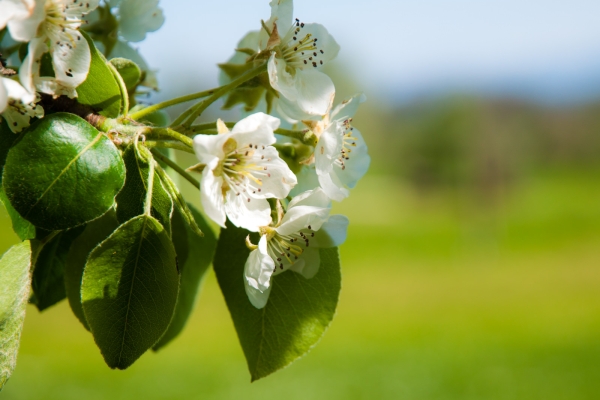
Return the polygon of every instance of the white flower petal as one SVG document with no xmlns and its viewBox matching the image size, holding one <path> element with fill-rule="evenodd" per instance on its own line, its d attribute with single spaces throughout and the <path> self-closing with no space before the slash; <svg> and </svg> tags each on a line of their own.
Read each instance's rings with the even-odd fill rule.
<svg viewBox="0 0 600 400">
<path fill-rule="evenodd" d="M 42 78 L 37 78 L 35 81 L 35 87 L 39 92 L 53 95 L 55 97 L 62 96 L 66 96 L 70 98 L 74 98 L 77 97 L 77 93 L 76 88 L 64 85 L 60 82 L 53 78 L 47 77 Z"/>
<path fill-rule="evenodd" d="M 310 248 L 305 249 L 300 258 L 297 262 L 292 265 L 289 269 L 297 273 L 301 274 L 304 278 L 309 279 L 313 278 L 319 270 L 320 266 L 320 256 L 318 248 L 308 247 Z"/>
<path fill-rule="evenodd" d="M 241 194 L 237 195 L 233 190 L 228 190 L 226 197 L 226 201 L 224 207 L 228 218 L 234 225 L 254 232 L 258 231 L 260 226 L 268 226 L 271 222 L 271 211 L 269 203 L 266 199 L 249 198 Z"/>
<path fill-rule="evenodd" d="M 320 187 L 316 189 L 304 192 L 296 196 L 292 199 L 288 205 L 288 210 L 295 207 L 300 206 L 308 206 L 324 208 L 331 208 L 331 203 L 329 199 Z"/>
<path fill-rule="evenodd" d="M 215 159 L 216 160 L 224 158 L 223 146 L 224 144 L 230 136 L 228 133 L 223 135 L 196 135 L 193 140 L 194 151 L 200 163 L 213 165 L 212 168 L 216 167 Z"/>
<path fill-rule="evenodd" d="M 252 193 L 251 196 L 258 198 L 277 198 L 281 199 L 287 197 L 292 188 L 297 184 L 297 178 L 286 163 L 280 158 L 276 149 L 272 146 L 268 146 L 264 149 L 260 150 L 256 157 L 256 164 L 260 171 L 266 171 L 269 175 L 261 179 L 261 185 L 253 181 L 249 182 L 252 188 L 256 189 L 257 193 Z M 264 159 L 257 158 L 259 153 Z M 257 191 L 260 187 L 260 192 Z"/>
<path fill-rule="evenodd" d="M 301 35 L 305 35 L 309 34 L 313 38 L 318 39 L 318 48 L 324 52 L 318 55 L 318 60 L 323 61 L 324 64 L 332 60 L 338 55 L 340 48 L 338 44 L 323 25 L 316 23 L 306 23 L 302 29 Z"/>
<path fill-rule="evenodd" d="M 271 16 L 268 22 L 268 26 L 271 27 L 273 22 L 277 23 L 279 28 L 285 32 L 292 25 L 293 19 L 293 0 L 272 0 L 269 4 L 271 8 Z"/>
<path fill-rule="evenodd" d="M 5 81 L 9 79 L 6 78 L 0 78 L 0 114 L 4 111 L 7 106 L 8 102 L 8 95 L 7 90 L 4 84 Z"/>
<path fill-rule="evenodd" d="M 295 78 L 286 70 L 287 66 L 285 61 L 276 57 L 276 53 L 274 51 L 268 61 L 268 73 L 271 86 L 289 100 L 292 101 L 296 101 L 297 93 Z"/>
<path fill-rule="evenodd" d="M 331 170 L 328 174 L 318 175 L 318 180 L 321 187 L 326 195 L 331 199 L 339 202 L 343 200 L 349 196 L 349 190 L 345 188 L 343 183 L 339 179 L 335 171 Z M 341 171 L 342 174 L 345 171 Z"/>
<path fill-rule="evenodd" d="M 335 121 L 329 125 L 321 135 L 315 149 L 315 166 L 317 174 L 320 175 L 328 174 L 333 167 L 333 163 L 335 159 L 340 157 L 340 153 L 342 148 L 344 131 L 343 127 L 339 122 Z"/>
<path fill-rule="evenodd" d="M 52 43 L 50 50 L 52 54 L 53 65 L 55 73 L 55 79 L 63 85 L 69 87 L 75 88 L 86 80 L 90 66 L 91 60 L 91 53 L 88 43 L 77 30 L 67 29 L 56 39 L 51 37 Z M 81 38 L 76 39 L 71 42 L 71 38 Z M 61 44 L 56 45 L 59 40 Z"/>
<path fill-rule="evenodd" d="M 343 120 L 354 116 L 360 104 L 366 101 L 366 96 L 362 93 L 357 93 L 352 96 L 348 99 L 337 105 L 330 114 L 330 120 L 338 119 Z"/>
<path fill-rule="evenodd" d="M 17 100 L 25 104 L 29 104 L 33 102 L 36 98 L 35 94 L 28 91 L 16 81 L 6 78 L 1 78 L 3 84 L 6 89 L 7 94 L 8 98 Z"/>
<path fill-rule="evenodd" d="M 275 266 L 273 259 L 267 253 L 267 239 L 264 235 L 260 240 L 258 245 L 258 249 L 252 251 L 249 256 L 245 264 L 244 271 L 244 284 L 247 295 L 251 303 L 257 308 L 263 308 L 267 303 L 271 287 L 270 282 Z"/>
<path fill-rule="evenodd" d="M 225 227 L 226 216 L 225 212 L 224 201 L 222 190 L 223 179 L 220 177 L 215 177 L 212 171 L 208 167 L 203 170 L 201 185 L 201 203 L 206 214 L 210 218 L 216 223 L 222 227 Z"/>
<path fill-rule="evenodd" d="M 312 230 L 318 230 L 327 219 L 331 209 L 326 208 L 307 206 L 297 206 L 288 210 L 282 220 L 282 224 L 275 230 L 281 235 L 289 235 L 303 229 L 307 229 L 310 226 Z"/>
<path fill-rule="evenodd" d="M 19 70 L 19 76 L 21 83 L 27 91 L 32 93 L 36 91 L 35 80 L 39 77 L 41 58 L 44 53 L 48 51 L 48 48 L 44 42 L 44 40 L 40 38 L 33 38 L 28 46 L 28 51 L 27 55 L 23 61 L 20 69 Z"/>
<path fill-rule="evenodd" d="M 275 143 L 276 141 L 273 131 L 279 128 L 280 123 L 279 119 L 260 112 L 251 115 L 241 120 L 235 124 L 231 131 L 231 137 L 235 139 L 240 145 L 240 147 L 249 144 L 269 145 Z"/>
<path fill-rule="evenodd" d="M 352 152 L 350 154 L 348 160 L 345 160 L 345 169 L 343 170 L 338 166 L 334 167 L 334 172 L 338 179 L 348 188 L 354 188 L 359 180 L 365 175 L 370 165 L 370 158 L 366 144 L 361 134 L 355 127 L 352 132 L 352 136 L 355 140 L 356 146 L 351 147 Z"/>
<path fill-rule="evenodd" d="M 35 5 L 33 0 L 0 0 L 0 30 L 4 28 L 9 21 L 17 21 L 25 19 L 31 15 L 33 11 Z"/>
<path fill-rule="evenodd" d="M 165 20 L 162 10 L 158 6 L 158 0 L 122 0 L 119 9 L 119 33 L 127 40 L 133 42 L 138 42 L 144 40 L 147 32 L 153 32 L 159 29 L 163 24 Z"/>
<path fill-rule="evenodd" d="M 331 79 L 329 76 L 315 69 L 307 69 L 303 70 L 297 69 L 295 78 L 296 98 L 299 107 L 305 112 L 311 115 L 325 115 L 331 107 L 335 94 L 335 88 Z"/>
<path fill-rule="evenodd" d="M 347 230 L 349 223 L 347 216 L 337 214 L 335 215 L 331 215 L 328 219 L 315 234 L 311 246 L 314 242 L 315 247 L 324 248 L 336 247 L 339 246 L 345 242 L 347 235 Z"/>
<path fill-rule="evenodd" d="M 24 15 L 20 15 L 21 18 L 16 18 L 9 20 L 7 24 L 11 37 L 16 40 L 25 42 L 31 40 L 36 37 L 39 26 L 45 18 L 45 8 L 46 0 L 35 0 L 34 2 L 30 1 L 26 1 L 28 17 L 24 18 Z"/>
</svg>

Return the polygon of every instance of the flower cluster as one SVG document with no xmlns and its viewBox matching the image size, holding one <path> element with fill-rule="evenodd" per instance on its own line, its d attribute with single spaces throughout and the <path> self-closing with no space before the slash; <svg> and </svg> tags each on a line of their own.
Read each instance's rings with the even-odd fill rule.
<svg viewBox="0 0 600 400">
<path fill-rule="evenodd" d="M 224 229 L 227 219 L 236 226 L 258 234 L 258 243 L 246 242 L 251 252 L 246 264 L 244 281 L 249 299 L 258 308 L 266 306 L 273 276 L 290 269 L 310 279 L 319 269 L 318 247 L 335 247 L 343 242 L 348 221 L 342 216 L 330 216 L 331 202 L 344 200 L 369 167 L 370 159 L 362 135 L 353 125 L 353 116 L 366 96 L 357 94 L 334 107 L 336 89 L 332 79 L 321 68 L 337 56 L 341 48 L 324 26 L 294 19 L 292 0 L 271 0 L 271 18 L 261 22 L 259 30 L 249 32 L 239 43 L 234 56 L 221 67 L 221 88 L 198 94 L 197 98 L 210 96 L 176 119 L 168 129 L 155 132 L 177 139 L 184 137 L 183 145 L 193 148 L 200 163 L 189 170 L 201 173 L 200 198 L 205 214 Z M 139 85 L 157 89 L 156 77 L 130 43 L 140 41 L 163 24 L 164 18 L 156 0 L 0 0 L 0 30 L 6 29 L 13 41 L 24 42 L 22 48 L 26 53 L 16 73 L 3 64 L 0 79 L 0 113 L 12 131 L 17 133 L 28 127 L 32 117 L 42 118 L 45 112 L 39 103 L 63 96 L 77 100 L 79 87 L 88 77 L 93 56 L 98 49 L 107 56 L 132 60 L 141 69 L 140 78 L 126 89 L 135 91 Z M 118 145 L 130 143 L 154 129 L 137 122 L 153 110 L 157 111 L 164 106 L 130 108 L 128 93 L 123 117 L 136 122 L 138 128 L 121 124 L 122 118 L 99 127 Z M 227 96 L 225 108 L 244 102 L 246 113 L 254 112 L 236 123 L 226 123 L 220 120 L 210 127 L 201 129 L 191 125 L 207 106 L 221 96 Z M 273 108 L 280 118 L 270 115 Z M 170 101 L 164 107 L 179 102 Z M 172 148 L 182 145 L 169 143 Z"/>
<path fill-rule="evenodd" d="M 92 20 L 98 20 L 100 0 L 0 0 L 0 31 L 7 29 L 11 40 L 27 43 L 25 57 L 20 63 L 18 76 L 20 83 L 15 79 L 16 75 L 9 71 L 3 61 L 0 72 L 0 113 L 15 134 L 29 126 L 31 117 L 43 118 L 44 110 L 37 103 L 40 99 L 39 93 L 50 95 L 55 98 L 63 95 L 73 99 L 78 96 L 77 89 L 87 78 L 92 58 L 89 42 L 81 31 Z M 164 21 L 163 13 L 157 6 L 158 0 L 151 1 L 139 0 L 104 0 L 102 7 L 105 15 L 112 15 L 110 10 L 115 10 L 116 17 L 114 27 L 119 33 L 115 48 L 108 49 L 108 53 L 113 52 L 113 56 L 121 56 L 134 60 L 146 73 L 143 85 L 153 88 L 157 87 L 154 74 L 135 50 L 128 45 L 127 41 L 141 41 L 147 33 L 158 29 Z M 98 46 L 102 46 L 102 37 L 89 32 L 98 40 Z M 101 26 L 108 26 L 102 21 Z"/>
<path fill-rule="evenodd" d="M 294 20 L 292 0 L 271 0 L 271 18 L 258 31 L 251 31 L 240 41 L 235 54 L 222 68 L 221 83 L 227 84 L 256 65 L 267 63 L 266 79 L 259 79 L 263 87 L 242 88 L 231 94 L 227 105 L 244 102 L 248 112 L 258 106 L 257 96 L 267 95 L 267 113 L 275 101 L 277 111 L 287 123 L 305 126 L 305 132 L 312 137 L 311 150 L 300 159 L 281 160 L 276 147 L 279 120 L 261 113 L 253 114 L 237 123 L 230 133 L 220 122 L 217 136 L 197 135 L 194 139 L 195 150 L 202 167 L 201 198 L 206 213 L 219 225 L 224 226 L 226 215 L 234 225 L 260 234 L 258 245 L 246 241 L 251 253 L 246 263 L 244 279 L 247 295 L 257 309 L 265 306 L 270 293 L 272 277 L 289 269 L 311 279 L 319 269 L 318 247 L 335 247 L 345 240 L 348 221 L 344 216 L 330 216 L 331 200 L 342 201 L 368 169 L 370 161 L 362 134 L 352 126 L 352 117 L 365 96 L 360 93 L 334 107 L 335 89 L 332 79 L 320 70 L 323 65 L 335 58 L 340 46 L 322 25 Z M 278 146 L 300 144 L 293 141 Z M 287 202 L 290 194 L 296 196 Z"/>
</svg>

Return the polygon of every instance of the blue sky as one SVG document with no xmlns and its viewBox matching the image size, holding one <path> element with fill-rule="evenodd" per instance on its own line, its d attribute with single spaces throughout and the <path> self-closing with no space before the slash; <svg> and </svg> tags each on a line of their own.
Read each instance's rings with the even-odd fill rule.
<svg viewBox="0 0 600 400">
<path fill-rule="evenodd" d="M 600 97 L 600 1 L 578 0 L 565 1 L 467 0 L 450 1 L 434 0 L 406 1 L 296 0 L 294 14 L 303 21 L 323 23 L 342 46 L 337 63 L 358 79 L 357 85 L 369 93 L 403 99 L 455 91 L 519 96 L 549 102 L 568 102 Z M 171 82 L 178 70 L 197 72 L 199 85 L 216 84 L 216 63 L 225 61 L 232 53 L 236 43 L 247 31 L 258 28 L 260 20 L 270 16 L 268 0 L 238 0 L 215 2 L 183 0 L 162 0 L 160 4 L 166 15 L 165 25 L 138 46 L 152 67 L 160 69 L 160 81 Z"/>
</svg>

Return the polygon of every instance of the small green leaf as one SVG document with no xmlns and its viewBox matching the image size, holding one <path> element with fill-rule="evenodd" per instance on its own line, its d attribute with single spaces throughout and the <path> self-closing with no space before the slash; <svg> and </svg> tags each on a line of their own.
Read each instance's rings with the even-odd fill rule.
<svg viewBox="0 0 600 400">
<path fill-rule="evenodd" d="M 40 312 L 63 300 L 66 296 L 64 277 L 66 259 L 73 240 L 77 238 L 83 230 L 83 227 L 78 227 L 58 234 L 42 247 L 36 260 L 32 280 L 32 287 L 35 297 L 35 304 Z"/>
<path fill-rule="evenodd" d="M 321 264 L 318 272 L 312 279 L 306 279 L 299 274 L 289 271 L 272 278 L 272 288 L 268 302 L 263 309 L 256 309 L 249 301 L 245 292 L 243 278 L 244 266 L 249 253 L 244 241 L 249 232 L 235 227 L 228 223 L 227 229 L 222 229 L 218 244 L 214 261 L 214 267 L 218 281 L 234 323 L 253 381 L 266 376 L 288 365 L 309 351 L 321 338 L 333 318 L 337 304 L 341 287 L 340 265 L 337 248 L 320 249 Z"/>
<path fill-rule="evenodd" d="M 48 230 L 62 230 L 83 224 L 101 216 L 113 206 L 115 197 L 123 185 L 125 176 L 125 170 L 123 161 L 117 149 L 110 140 L 80 117 L 67 113 L 56 113 L 47 116 L 33 125 L 9 151 L 4 169 L 3 184 L 7 197 L 14 208 L 26 219 L 38 227 Z"/>
<path fill-rule="evenodd" d="M 135 217 L 144 213 L 144 205 L 147 189 L 147 184 L 149 172 L 149 164 L 136 156 L 135 148 L 132 144 L 124 151 L 123 158 L 126 168 L 126 181 L 125 185 L 116 198 L 117 206 L 117 218 L 121 224 Z M 169 235 L 171 234 L 171 217 L 173 210 L 173 202 L 170 196 L 165 189 L 157 172 L 155 174 L 152 195 L 152 203 L 151 214 L 162 224 Z M 149 151 L 147 156 L 151 157 Z"/>
<path fill-rule="evenodd" d="M 130 60 L 125 58 L 112 58 L 109 62 L 114 66 L 120 75 L 124 82 L 126 87 L 129 92 L 136 87 L 140 80 L 141 76 L 141 71 L 137 64 Z"/>
<path fill-rule="evenodd" d="M 21 215 L 13 208 L 5 194 L 4 189 L 0 186 L 0 201 L 4 206 L 12 222 L 13 230 L 21 240 L 25 240 L 32 239 L 36 237 L 36 230 L 35 226 L 28 221 L 21 217 Z"/>
<path fill-rule="evenodd" d="M 166 330 L 172 318 L 178 294 L 179 279 L 175 250 L 166 232 L 159 222 L 151 216 L 141 215 L 123 224 L 107 239 L 92 251 L 88 258 L 83 277 L 81 295 L 85 316 L 96 342 L 105 360 L 109 367 L 123 369 L 128 367 L 157 342 Z"/>
<path fill-rule="evenodd" d="M 10 248 L 0 260 L 0 392 L 15 368 L 20 340 L 30 289 L 30 263 L 32 253 L 30 241 L 25 241 Z"/>
<path fill-rule="evenodd" d="M 158 343 L 153 346 L 153 350 L 159 350 L 180 334 L 192 312 L 201 283 L 212 260 L 215 251 L 217 240 L 215 235 L 199 212 L 189 205 L 191 211 L 197 223 L 204 233 L 204 237 L 199 236 L 188 224 L 186 220 L 178 209 L 173 214 L 172 224 L 173 228 L 172 238 L 177 256 L 181 276 L 180 281 L 180 288 L 175 312 L 169 327 Z"/>
<path fill-rule="evenodd" d="M 114 209 L 112 209 L 103 216 L 87 224 L 84 231 L 78 238 L 74 240 L 65 263 L 65 286 L 67 298 L 73 312 L 88 331 L 89 329 L 84 313 L 81 301 L 81 287 L 85 264 L 90 253 L 96 246 L 110 236 L 119 226 Z"/>
<path fill-rule="evenodd" d="M 85 33 L 80 31 L 88 43 L 90 48 L 91 56 L 91 62 L 87 78 L 81 85 L 77 87 L 78 98 L 77 99 L 80 104 L 88 105 L 102 115 L 110 118 L 119 117 L 122 105 L 120 88 L 111 70 L 107 65 L 106 58 L 96 48 L 92 39 Z"/>
</svg>

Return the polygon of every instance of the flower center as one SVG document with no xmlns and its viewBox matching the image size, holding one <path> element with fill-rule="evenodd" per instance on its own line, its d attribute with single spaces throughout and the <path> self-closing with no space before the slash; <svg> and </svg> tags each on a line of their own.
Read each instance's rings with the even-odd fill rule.
<svg viewBox="0 0 600 400">
<path fill-rule="evenodd" d="M 311 34 L 303 31 L 305 24 L 296 19 L 294 23 L 288 32 L 282 40 L 280 47 L 280 53 L 282 57 L 289 66 L 302 69 L 307 66 L 317 67 L 323 64 L 323 60 L 319 59 L 324 54 L 324 50 L 318 45 L 318 39 Z"/>
<path fill-rule="evenodd" d="M 265 161 L 271 161 L 262 152 L 267 146 L 250 144 L 245 147 L 237 148 L 237 144 L 234 139 L 228 139 L 222 148 L 226 154 L 223 160 L 215 172 L 218 176 L 217 170 L 221 170 L 224 181 L 224 191 L 233 190 L 237 196 L 242 195 L 249 203 L 251 199 L 250 195 L 256 194 L 262 191 L 263 180 L 271 177 L 268 167 L 260 164 Z"/>
<path fill-rule="evenodd" d="M 353 127 L 351 126 L 352 118 L 348 118 L 342 122 L 344 128 L 343 132 L 342 143 L 342 147 L 340 153 L 340 157 L 334 161 L 335 165 L 339 166 L 344 171 L 346 167 L 345 162 L 350 159 L 351 147 L 356 147 L 356 141 L 357 139 L 352 136 Z"/>
<path fill-rule="evenodd" d="M 279 267 L 280 271 L 288 268 L 296 262 L 307 247 L 309 247 L 311 237 L 314 237 L 315 234 L 310 225 L 308 227 L 292 234 L 288 235 L 282 235 L 276 232 L 268 242 L 267 247 L 267 252 L 271 258 L 275 261 L 275 271 Z"/>
<path fill-rule="evenodd" d="M 87 13 L 91 11 L 89 2 L 79 2 L 76 0 L 68 4 L 64 4 L 57 0 L 52 0 L 45 3 L 45 13 L 46 17 L 40 27 L 41 31 L 48 35 L 56 45 L 63 46 L 67 46 L 71 49 L 76 46 L 76 41 L 82 40 L 82 36 L 77 32 L 72 32 L 77 30 L 81 24 L 86 23 L 82 18 Z"/>
</svg>

